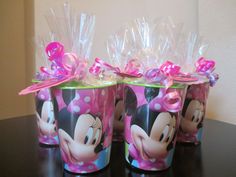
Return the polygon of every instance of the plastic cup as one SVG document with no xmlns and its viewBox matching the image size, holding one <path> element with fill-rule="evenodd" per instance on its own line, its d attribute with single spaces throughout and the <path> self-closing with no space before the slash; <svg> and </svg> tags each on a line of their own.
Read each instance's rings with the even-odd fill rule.
<svg viewBox="0 0 236 177">
<path fill-rule="evenodd" d="M 60 150 L 64 165 L 64 169 L 70 172 L 84 174 L 95 172 L 101 170 L 109 164 L 112 138 L 112 128 L 115 106 L 116 85 L 114 84 L 94 87 L 82 86 L 76 82 L 72 82 L 53 88 L 52 91 L 54 98 L 54 108 L 55 116 L 58 121 L 58 130 Z"/>
<path fill-rule="evenodd" d="M 125 157 L 127 162 L 133 167 L 147 171 L 159 171 L 164 170 L 171 166 L 176 142 L 176 136 L 180 121 L 180 113 L 185 95 L 186 89 L 186 85 L 177 84 L 168 89 L 164 88 L 160 85 L 149 85 L 133 83 L 126 83 L 124 87 L 124 95 L 125 113 L 124 117 L 125 125 Z"/>
<path fill-rule="evenodd" d="M 122 83 L 118 83 L 120 84 L 117 84 L 116 98 L 115 105 L 115 112 L 113 126 L 113 141 L 117 141 L 119 142 L 123 141 L 124 127 L 123 115 L 124 111 L 124 103 L 123 101 L 124 87 Z"/>
<path fill-rule="evenodd" d="M 185 98 L 183 109 L 181 114 L 182 116 L 180 127 L 178 134 L 177 139 L 178 142 L 189 143 L 199 144 L 200 143 L 202 138 L 203 122 L 205 117 L 206 107 L 207 100 L 209 91 L 209 82 L 204 82 L 206 83 L 197 84 L 193 84 L 189 86 L 188 87 L 186 95 L 186 100 Z"/>
<path fill-rule="evenodd" d="M 38 137 L 39 143 L 47 145 L 58 145 L 59 141 L 58 139 L 57 128 L 57 123 L 54 117 L 53 105 L 51 97 L 50 90 L 48 89 L 42 89 L 35 94 L 36 113 L 38 129 Z"/>
</svg>

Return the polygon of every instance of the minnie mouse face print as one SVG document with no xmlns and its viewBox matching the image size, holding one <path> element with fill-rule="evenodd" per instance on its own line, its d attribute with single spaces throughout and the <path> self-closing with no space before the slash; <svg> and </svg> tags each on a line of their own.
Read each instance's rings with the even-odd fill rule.
<svg viewBox="0 0 236 177">
<path fill-rule="evenodd" d="M 183 118 L 182 118 L 180 126 L 182 131 L 186 133 L 192 134 L 196 134 L 198 131 L 198 129 L 202 127 L 202 123 L 204 115 L 204 104 L 197 100 L 186 99 L 185 102 L 184 107 L 182 113 Z"/>
<path fill-rule="evenodd" d="M 101 120 L 97 117 L 95 117 L 90 114 L 84 114 L 78 117 L 74 132 L 74 136 L 72 137 L 62 129 L 59 129 L 59 135 L 62 154 L 64 155 L 64 159 L 69 163 L 74 163 L 87 162 L 95 160 L 97 157 L 97 153 L 100 152 L 100 145 L 102 137 L 102 125 Z"/>
<path fill-rule="evenodd" d="M 56 89 L 53 91 L 54 97 L 54 104 L 55 116 L 58 122 L 59 129 L 58 131 L 60 143 L 60 149 L 64 164 L 64 168 L 70 172 L 79 173 L 89 173 L 97 171 L 105 167 L 109 162 L 112 134 L 112 123 L 115 107 L 115 87 L 108 88 L 94 89 Z"/>
<path fill-rule="evenodd" d="M 53 110 L 53 106 L 51 101 L 45 101 L 42 106 L 41 115 L 41 117 L 38 112 L 36 112 L 37 120 L 37 122 L 39 130 L 40 135 L 45 136 L 55 136 L 57 134 L 57 130 L 55 122 Z"/>
<path fill-rule="evenodd" d="M 209 85 L 208 83 L 204 83 L 202 84 L 190 85 L 187 91 L 186 97 L 183 108 L 182 113 L 182 117 L 180 125 L 180 130 L 179 130 L 177 138 L 178 142 L 182 142 L 198 144 L 201 142 L 202 132 L 203 123 L 205 115 L 206 106 L 206 102 L 209 90 Z"/>
<path fill-rule="evenodd" d="M 53 145 L 57 145 L 58 144 L 57 129 L 57 124 L 54 118 L 53 104 L 52 103 L 51 98 L 49 94 L 49 91 L 45 91 L 45 88 L 37 93 L 35 98 L 36 106 L 36 113 L 37 121 L 39 136 L 39 142 L 43 144 Z"/>
<path fill-rule="evenodd" d="M 167 155 L 172 146 L 170 146 L 174 136 L 176 123 L 175 116 L 172 117 L 170 113 L 166 112 L 161 113 L 157 113 L 153 112 L 150 115 L 150 110 L 147 109 L 149 108 L 145 106 L 140 108 L 144 110 L 138 110 L 139 113 L 132 118 L 131 125 L 131 135 L 134 145 L 137 149 L 143 160 L 151 160 L 161 158 L 165 158 Z M 150 129 L 148 130 L 144 123 L 142 116 L 143 115 L 142 111 L 146 112 L 149 111 L 149 118 L 153 119 L 149 124 Z"/>
<path fill-rule="evenodd" d="M 131 165 L 141 169 L 148 170 L 161 170 L 166 168 L 170 165 L 165 161 L 169 158 L 172 158 L 170 151 L 174 148 L 176 136 L 178 114 L 176 113 L 165 111 L 161 112 L 151 108 L 149 104 L 151 102 L 159 95 L 159 88 L 153 88 L 149 89 L 148 87 L 144 89 L 139 86 L 125 86 L 125 119 L 130 120 L 130 121 L 125 128 L 125 132 L 126 142 L 128 147 L 128 151 L 126 153 L 126 158 Z M 144 100 L 141 103 L 140 100 Z"/>
</svg>

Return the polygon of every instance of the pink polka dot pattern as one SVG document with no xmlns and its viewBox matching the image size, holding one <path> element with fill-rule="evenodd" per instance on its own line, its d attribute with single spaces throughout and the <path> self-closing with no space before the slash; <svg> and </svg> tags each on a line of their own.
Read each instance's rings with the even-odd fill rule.
<svg viewBox="0 0 236 177">
<path fill-rule="evenodd" d="M 91 89 L 87 89 L 89 90 L 76 90 L 75 97 L 68 106 L 68 111 L 79 115 L 84 114 L 89 112 L 93 112 L 95 111 L 94 108 L 96 105 L 96 103 L 94 107 L 91 103 L 94 103 L 96 95 L 96 92 Z"/>
</svg>

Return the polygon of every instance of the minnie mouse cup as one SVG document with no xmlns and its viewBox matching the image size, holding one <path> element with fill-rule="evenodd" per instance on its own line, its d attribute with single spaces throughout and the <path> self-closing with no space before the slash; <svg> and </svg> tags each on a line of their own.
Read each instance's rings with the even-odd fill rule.
<svg viewBox="0 0 236 177">
<path fill-rule="evenodd" d="M 210 85 L 208 81 L 204 83 L 198 84 L 193 84 L 188 87 L 186 97 L 181 115 L 182 115 L 179 132 L 178 133 L 177 140 L 178 142 L 189 143 L 199 144 L 201 141 L 202 137 L 203 123 L 205 116 L 206 106 L 209 90 Z"/>
<path fill-rule="evenodd" d="M 170 167 L 172 162 L 176 140 L 176 136 L 180 121 L 180 111 L 182 108 L 182 100 L 184 100 L 186 88 L 184 85 L 175 85 L 167 89 L 159 85 L 146 85 L 129 83 L 124 86 L 124 95 L 125 113 L 124 117 L 125 125 L 125 157 L 127 162 L 132 166 L 145 171 L 159 171 L 164 170 Z"/>
<path fill-rule="evenodd" d="M 54 106 L 55 116 L 58 122 L 59 129 L 58 130 L 60 150 L 62 158 L 64 162 L 64 169 L 70 172 L 84 174 L 95 172 L 102 169 L 108 165 L 110 160 L 110 156 L 112 137 L 112 126 L 115 107 L 115 103 L 116 85 L 102 86 L 92 87 L 80 86 L 75 82 L 70 85 L 66 84 L 53 88 L 52 92 L 54 96 Z"/>
<path fill-rule="evenodd" d="M 59 141 L 58 139 L 57 128 L 57 123 L 54 117 L 53 106 L 50 91 L 49 89 L 42 89 L 36 93 L 35 94 L 36 113 L 38 129 L 38 139 L 40 144 L 51 145 L 58 145 Z"/>
</svg>

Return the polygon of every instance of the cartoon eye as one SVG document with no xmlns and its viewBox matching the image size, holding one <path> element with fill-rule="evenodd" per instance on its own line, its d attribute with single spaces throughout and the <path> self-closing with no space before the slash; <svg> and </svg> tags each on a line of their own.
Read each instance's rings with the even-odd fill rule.
<svg viewBox="0 0 236 177">
<path fill-rule="evenodd" d="M 204 113 L 201 111 L 199 114 L 199 119 L 202 120 L 203 118 Z"/>
<path fill-rule="evenodd" d="M 92 143 L 93 145 L 97 143 L 98 140 L 100 135 L 100 129 L 98 129 L 96 133 Z"/>
<path fill-rule="evenodd" d="M 196 110 L 193 115 L 191 120 L 193 121 L 191 122 L 198 122 L 199 120 L 199 112 L 200 111 Z"/>
<path fill-rule="evenodd" d="M 120 117 L 119 116 L 118 120 L 121 121 L 123 117 L 121 114 Z"/>
<path fill-rule="evenodd" d="M 168 138 L 167 137 L 166 142 L 168 142 L 172 137 L 174 133 L 175 129 L 174 127 L 173 127 L 170 132 Z"/>
<path fill-rule="evenodd" d="M 169 130 L 169 126 L 167 125 L 164 129 L 161 135 L 159 141 L 161 142 L 165 142 L 163 141 L 167 138 Z"/>
<path fill-rule="evenodd" d="M 89 141 L 90 143 L 93 136 L 93 129 L 91 126 L 88 130 L 84 140 L 84 144 L 89 144 Z"/>
<path fill-rule="evenodd" d="M 48 123 L 53 123 L 54 121 L 54 116 L 53 111 L 49 111 L 48 114 L 47 124 Z"/>
</svg>

